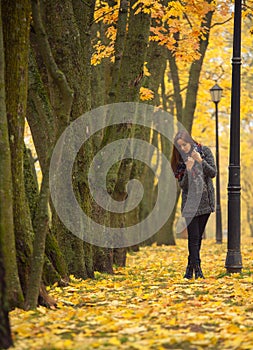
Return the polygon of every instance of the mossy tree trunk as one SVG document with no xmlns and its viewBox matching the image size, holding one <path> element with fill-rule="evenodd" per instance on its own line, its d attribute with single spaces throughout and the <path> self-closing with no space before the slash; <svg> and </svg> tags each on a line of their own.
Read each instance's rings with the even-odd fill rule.
<svg viewBox="0 0 253 350">
<path fill-rule="evenodd" d="M 19 279 L 16 258 L 16 253 L 13 218 L 13 202 L 12 198 L 13 194 L 11 166 L 11 157 L 8 134 L 8 126 L 6 113 L 5 78 L 5 65 L 2 24 L 1 9 L 1 4 L 0 6 L 0 135 L 1 133 L 0 142 L 0 204 L 0 225 L 1 247 L 3 246 L 1 254 L 4 259 L 5 271 L 5 280 L 7 285 L 6 290 L 2 290 L 2 293 L 6 293 L 6 296 L 2 295 L 1 300 L 4 298 L 4 303 L 6 303 L 5 297 L 8 296 L 8 301 L 10 309 L 16 306 L 21 307 L 23 302 L 23 295 Z M 3 276 L 4 273 L 3 262 L 2 260 L 1 275 Z M 8 247 L 8 254 L 3 254 L 6 252 Z"/>
<path fill-rule="evenodd" d="M 76 88 L 79 93 L 77 97 L 79 101 L 79 107 L 75 110 L 73 110 L 73 119 L 75 119 L 92 108 L 91 87 L 92 75 L 91 66 L 92 44 L 91 46 L 92 34 L 92 26 L 95 8 L 95 3 L 93 0 L 89 0 L 85 2 L 79 2 L 72 0 L 73 10 L 77 25 L 77 29 L 80 34 L 80 46 L 81 50 L 78 57 L 80 66 L 79 68 L 73 63 L 73 67 L 75 73 L 74 77 L 69 71 L 69 79 L 71 78 L 70 82 L 74 84 L 74 81 L 78 78 L 78 84 Z M 92 200 L 87 183 L 87 177 L 89 165 L 93 157 L 93 152 L 94 146 L 92 142 L 86 142 L 80 153 L 76 171 L 79 173 L 85 168 L 86 179 L 79 175 L 77 178 L 77 188 L 79 189 L 81 205 L 84 211 L 89 215 L 91 215 L 92 209 Z M 93 278 L 94 276 L 94 246 L 84 240 L 83 244 L 84 254 L 84 262 L 87 276 Z M 81 67 L 82 73 L 80 77 L 80 68 Z M 72 56 L 73 58 L 75 54 L 73 51 Z"/>
<path fill-rule="evenodd" d="M 137 8 L 132 8 L 137 4 L 135 0 L 129 1 L 130 12 L 127 25 L 128 31 L 125 35 L 126 25 L 126 3 L 122 1 L 121 6 L 122 11 L 119 18 L 120 19 L 118 31 L 118 43 L 116 40 L 117 56 L 115 61 L 114 78 L 110 97 L 115 102 L 130 102 L 139 101 L 139 91 L 143 76 L 144 64 L 146 59 L 148 42 L 150 29 L 150 16 L 141 11 L 136 15 Z M 108 186 L 112 189 L 112 197 L 118 200 L 124 200 L 126 184 L 130 179 L 133 167 L 133 162 L 129 160 L 123 160 L 113 167 L 112 178 L 115 183 Z M 136 131 L 134 128 L 129 131 L 124 124 L 121 127 L 113 128 L 112 134 L 115 132 L 118 138 L 133 136 Z M 126 262 L 126 249 L 115 249 L 115 263 L 122 265 Z M 118 227 L 126 224 L 126 215 L 119 216 L 111 213 L 111 222 L 117 222 Z M 124 36 L 125 38 L 123 48 L 121 41 Z"/>
<path fill-rule="evenodd" d="M 124 49 L 124 45 L 127 32 L 128 13 L 129 9 L 129 0 L 121 0 L 120 3 L 118 16 L 116 37 L 114 46 L 115 54 L 115 60 L 111 70 L 111 84 L 109 90 L 108 103 L 114 103 L 117 99 L 117 87 L 119 79 L 120 70 Z"/>
<path fill-rule="evenodd" d="M 125 41 L 124 41 L 127 31 L 127 23 L 129 6 L 129 2 L 125 0 L 121 0 L 120 3 L 117 23 L 115 24 L 117 31 L 114 47 L 115 51 L 115 61 L 113 64 L 107 59 L 102 61 L 101 65 L 91 68 L 97 72 L 99 70 L 103 76 L 96 77 L 95 84 L 97 86 L 99 82 L 105 91 L 101 95 L 106 103 L 112 103 L 117 101 L 117 87 L 121 63 Z M 94 269 L 102 272 L 113 273 L 113 264 L 114 262 L 119 265 L 123 265 L 118 260 L 122 260 L 117 253 L 113 254 L 113 248 L 94 247 Z M 110 213 L 104 211 L 95 203 L 93 203 L 93 207 L 94 217 L 99 221 L 101 225 L 109 226 L 116 223 L 118 220 L 119 216 L 115 215 L 110 215 Z M 101 146 L 105 145 L 108 140 L 114 140 L 116 128 L 106 129 L 105 136 L 101 135 L 101 140 L 94 145 L 94 152 L 97 152 Z M 114 174 L 109 174 L 108 189 L 111 195 L 112 195 L 114 183 L 115 179 Z M 105 25 L 100 23 L 100 28 L 101 36 L 104 37 L 104 33 L 106 29 Z M 108 3 L 111 7 L 116 3 L 113 1 L 109 1 Z M 114 198 L 115 199 L 120 200 L 121 194 Z M 97 94 L 93 87 L 93 94 Z M 124 249 L 120 251 L 126 254 Z M 119 164 L 115 166 L 118 169 Z M 95 97 L 96 101 L 97 97 Z"/>
<path fill-rule="evenodd" d="M 7 296 L 6 292 L 5 273 L 4 261 L 3 252 L 3 230 L 0 230 L 0 349 L 7 349 L 13 345 L 11 334 L 10 324 L 9 320 L 8 307 Z"/>
<path fill-rule="evenodd" d="M 154 95 L 153 99 L 145 102 L 155 106 L 160 106 L 161 103 L 160 98 L 159 89 L 165 73 L 166 65 L 166 57 L 167 49 L 156 42 L 150 41 L 147 52 L 147 68 L 150 75 L 144 79 L 143 86 L 153 91 Z M 155 185 L 153 173 L 149 171 L 147 166 L 142 163 L 137 162 L 132 170 L 132 177 L 136 177 L 140 179 L 141 183 L 143 183 L 145 188 L 145 200 L 141 203 L 141 207 L 136 212 L 136 216 L 135 221 L 137 222 L 143 220 L 152 210 L 156 196 L 156 185 Z M 134 136 L 150 142 L 150 130 L 142 130 L 144 129 L 139 127 L 135 129 Z M 158 134 L 154 131 L 151 143 L 156 147 L 158 147 Z M 141 244 L 149 244 L 153 242 L 156 235 L 154 235 Z M 150 165 L 153 154 L 149 154 Z"/>
<path fill-rule="evenodd" d="M 133 9 L 133 5 L 136 5 L 137 1 L 129 1 L 121 0 L 119 6 L 118 22 L 115 25 L 117 31 L 115 43 L 114 47 L 115 51 L 115 60 L 113 64 L 102 64 L 102 71 L 105 77 L 109 67 L 110 75 L 110 79 L 106 79 L 105 90 L 108 94 L 106 101 L 110 103 L 116 102 L 139 101 L 139 91 L 143 74 L 143 66 L 145 61 L 148 42 L 150 23 L 150 16 L 142 12 L 135 14 L 137 8 Z M 132 169 L 132 163 L 128 161 L 115 163 L 107 176 L 107 187 L 108 191 L 113 198 L 120 201 L 126 197 L 125 186 L 129 179 Z M 108 272 L 113 271 L 110 265 L 113 261 L 111 257 L 113 255 L 115 263 L 121 265 L 125 263 L 126 253 L 125 249 L 117 250 L 117 247 L 113 252 L 109 249 L 99 248 L 95 255 L 97 258 L 94 262 L 95 266 L 107 266 Z M 130 137 L 134 132 L 125 125 L 106 128 L 100 144 L 94 149 L 99 150 L 109 142 L 125 137 Z M 105 214 L 104 222 L 102 224 L 117 227 L 124 225 L 125 220 L 125 216 L 120 214 L 109 213 L 109 217 Z M 101 209 L 97 206 L 94 207 L 95 216 L 100 217 L 100 213 Z M 108 258 L 107 265 L 101 264 L 100 260 L 103 256 Z M 116 3 L 110 0 L 109 5 L 112 6 Z"/>
<path fill-rule="evenodd" d="M 135 0 L 130 0 L 130 11 L 128 23 L 128 29 L 125 41 L 125 44 L 119 70 L 118 81 L 115 93 L 116 94 L 115 101 L 118 102 L 133 102 L 139 100 L 139 91 L 143 74 L 143 66 L 146 58 L 150 27 L 150 16 L 142 11 L 135 15 L 137 8 L 132 8 L 138 2 Z"/>
<path fill-rule="evenodd" d="M 35 167 L 35 161 L 36 161 L 33 157 L 31 149 L 27 148 L 25 144 L 24 145 L 24 172 L 25 188 L 26 194 L 28 201 L 32 223 L 35 217 L 36 209 L 38 201 L 39 195 L 39 187 L 38 180 Z M 28 116 L 28 111 L 27 114 Z"/>
<path fill-rule="evenodd" d="M 27 309 L 34 309 L 37 307 L 42 277 L 44 263 L 45 247 L 46 236 L 47 234 L 49 217 L 48 212 L 49 190 L 49 173 L 43 175 L 39 197 L 34 219 L 33 223 L 34 231 L 35 235 L 33 245 L 33 253 L 31 267 L 31 271 L 29 275 L 28 283 L 28 287 L 26 296 L 25 307 Z"/>
<path fill-rule="evenodd" d="M 48 214 L 49 191 L 49 163 L 52 150 L 53 140 L 49 138 L 51 142 L 44 146 L 48 146 L 46 149 L 46 155 L 42 169 L 42 181 L 33 220 L 33 227 L 35 235 L 33 242 L 33 252 L 29 277 L 28 281 L 25 305 L 25 309 L 33 309 L 37 307 L 39 294 L 41 289 L 41 284 L 44 262 L 46 237 L 48 230 L 49 212 Z M 43 48 L 43 55 L 46 65 L 48 62 L 52 63 L 50 70 L 52 78 L 58 78 L 58 83 L 61 77 L 59 79 L 59 73 L 53 60 L 42 23 L 40 12 L 39 1 L 33 0 L 32 3 L 32 8 L 34 27 L 37 35 L 40 40 L 38 45 Z M 68 85 L 63 85 L 61 79 L 61 87 L 64 86 L 66 95 L 68 98 Z M 70 97 L 66 102 L 71 104 L 72 100 Z M 27 61 L 28 63 L 28 56 Z"/>
<path fill-rule="evenodd" d="M 2 23 L 1 8 L 2 2 L 0 2 L 0 136 L 1 134 L 0 143 L 0 204 L 1 202 L 0 209 L 0 349 L 6 349 L 13 345 L 11 334 L 8 310 L 9 309 L 8 298 L 12 306 L 19 304 L 20 300 L 23 297 L 18 276 L 18 271 L 16 261 L 15 241 L 14 237 L 13 216 L 12 193 L 12 183 L 10 151 L 8 133 L 8 128 L 6 112 L 5 97 L 5 65 Z M 8 286 L 6 289 L 6 279 L 5 268 L 7 265 L 9 270 L 8 273 Z M 10 279 L 12 271 L 13 277 Z M 8 246 L 8 255 L 6 249 Z"/>
<path fill-rule="evenodd" d="M 33 54 L 33 48 L 30 49 L 29 68 L 29 80 L 28 103 L 27 118 L 32 134 L 41 169 L 44 174 L 49 172 L 49 168 L 50 151 L 55 141 L 55 132 L 53 115 L 49 99 L 47 93 L 40 76 L 35 58 Z M 62 279 L 67 279 L 68 272 L 66 264 L 58 245 L 58 243 L 51 231 L 49 227 L 47 227 L 47 233 L 45 251 L 46 256 L 44 267 L 43 281 L 47 284 L 52 284 Z M 39 191 L 36 177 L 31 176 L 34 172 L 34 162 L 27 160 L 26 180 L 27 184 L 26 192 L 29 199 L 30 209 L 35 207 L 36 208 L 39 196 Z M 35 210 L 33 209 L 31 214 L 33 221 L 35 216 Z"/>
<path fill-rule="evenodd" d="M 30 261 L 32 250 L 33 231 L 30 214 L 25 192 L 23 169 L 23 157 L 24 125 L 26 112 L 28 76 L 28 60 L 29 34 L 31 13 L 30 0 L 7 0 L 2 3 L 2 11 L 5 61 L 6 69 L 5 73 L 6 95 L 6 104 L 11 155 L 12 182 L 13 184 L 13 209 L 14 227 L 19 275 L 24 295 L 27 291 L 27 283 L 30 265 Z"/>
<path fill-rule="evenodd" d="M 51 82 L 49 86 L 51 101 L 55 115 L 59 122 L 56 128 L 56 134 L 59 136 L 69 122 L 76 119 L 91 108 L 90 79 L 91 79 L 90 66 L 91 51 L 90 34 L 90 26 L 93 18 L 94 6 L 94 1 L 79 2 L 68 0 L 70 1 L 45 1 L 45 14 L 44 19 L 51 48 L 57 64 L 59 68 L 63 71 L 73 92 L 73 102 L 69 119 L 62 124 L 57 116 L 57 111 L 61 102 L 61 97 L 55 93 L 55 87 Z M 57 234 L 60 246 L 67 260 L 69 272 L 79 277 L 85 278 L 89 276 L 93 277 L 92 262 L 92 249 L 91 245 L 74 236 L 63 227 L 53 210 L 53 229 Z M 83 173 L 78 170 L 87 168 L 92 151 L 89 143 L 80 149 L 74 168 L 75 178 L 74 184 L 75 192 L 84 211 L 89 215 L 91 208 L 87 183 L 83 177 Z"/>
</svg>

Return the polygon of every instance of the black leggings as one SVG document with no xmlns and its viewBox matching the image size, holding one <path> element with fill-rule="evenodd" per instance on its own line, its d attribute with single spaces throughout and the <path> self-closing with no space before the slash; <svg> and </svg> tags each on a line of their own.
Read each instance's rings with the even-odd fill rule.
<svg viewBox="0 0 253 350">
<path fill-rule="evenodd" d="M 204 215 L 195 216 L 194 218 L 186 218 L 187 229 L 188 233 L 188 252 L 189 250 L 188 263 L 191 264 L 196 265 L 200 264 L 201 260 L 200 259 L 200 251 L 203 234 L 209 217 L 210 213 L 206 214 L 202 214 Z"/>
</svg>

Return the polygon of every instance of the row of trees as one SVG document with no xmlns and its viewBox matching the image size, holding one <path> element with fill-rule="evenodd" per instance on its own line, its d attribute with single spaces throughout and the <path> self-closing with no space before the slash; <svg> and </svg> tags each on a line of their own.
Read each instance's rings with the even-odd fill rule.
<svg viewBox="0 0 253 350">
<path fill-rule="evenodd" d="M 11 343 L 7 313 L 13 307 L 34 308 L 40 303 L 48 306 L 54 302 L 47 294 L 44 286 L 52 283 L 67 284 L 70 274 L 80 278 L 93 278 L 95 270 L 102 272 L 113 273 L 113 263 L 124 266 L 126 258 L 126 248 L 111 249 L 94 246 L 72 235 L 61 222 L 50 200 L 49 181 L 49 169 L 52 152 L 59 137 L 70 123 L 89 110 L 107 104 L 118 102 L 144 101 L 168 111 L 191 132 L 194 118 L 200 77 L 212 27 L 222 25 L 231 19 L 230 1 L 214 2 L 210 0 L 181 2 L 166 0 L 155 1 L 125 0 L 116 1 L 70 0 L 1 0 L 0 45 L 0 113 L 0 194 L 1 198 L 0 215 L 0 278 L 1 282 L 0 301 L 3 307 L 0 319 L 0 347 L 8 347 Z M 110 195 L 117 200 L 122 200 L 126 197 L 125 184 L 132 178 L 139 178 L 148 192 L 148 200 L 129 217 L 103 212 L 93 199 L 88 187 L 87 176 L 89 165 L 95 155 L 107 142 L 128 136 L 142 138 L 161 148 L 162 152 L 169 159 L 171 150 L 166 140 L 150 130 L 131 128 L 123 124 L 102 130 L 80 149 L 73 171 L 73 184 L 76 196 L 83 210 L 98 223 L 119 226 L 140 220 L 152 209 L 156 196 L 157 184 L 142 163 L 129 160 L 119 162 L 113 166 L 108 175 L 107 184 Z M 148 243 L 155 241 L 159 244 L 175 244 L 173 229 L 174 212 L 170 219 Z M 35 162 L 30 150 L 24 145 L 24 128 L 27 119 L 41 170 L 40 182 L 35 169 Z"/>
</svg>

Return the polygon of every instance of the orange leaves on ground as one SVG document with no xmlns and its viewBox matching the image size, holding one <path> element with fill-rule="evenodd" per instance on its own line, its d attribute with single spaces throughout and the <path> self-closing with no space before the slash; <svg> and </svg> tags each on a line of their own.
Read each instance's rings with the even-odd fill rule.
<svg viewBox="0 0 253 350">
<path fill-rule="evenodd" d="M 96 272 L 95 280 L 81 280 L 71 277 L 71 284 L 67 287 L 61 288 L 54 286 L 49 293 L 58 300 L 58 309 L 50 310 L 40 307 L 35 311 L 26 312 L 18 309 L 11 312 L 11 323 L 16 349 L 20 350 L 35 349 L 51 350 L 56 349 L 82 350 L 87 349 L 155 349 L 222 349 L 226 350 L 237 349 L 253 349 L 253 325 L 252 262 L 253 238 L 243 239 L 242 253 L 244 268 L 242 274 L 226 275 L 224 266 L 227 248 L 226 243 L 218 245 L 212 240 L 203 240 L 202 263 L 206 279 L 189 281 L 182 278 L 187 260 L 187 240 L 177 240 L 177 246 L 160 246 L 142 247 L 139 252 L 128 255 L 126 268 L 116 268 L 113 276 L 103 274 Z"/>
</svg>

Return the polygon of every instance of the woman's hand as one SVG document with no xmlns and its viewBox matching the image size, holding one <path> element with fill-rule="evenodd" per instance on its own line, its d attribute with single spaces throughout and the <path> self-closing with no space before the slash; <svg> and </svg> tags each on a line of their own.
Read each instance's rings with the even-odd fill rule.
<svg viewBox="0 0 253 350">
<path fill-rule="evenodd" d="M 188 157 L 187 161 L 184 163 L 186 164 L 186 168 L 188 171 L 191 170 L 194 164 L 195 160 L 194 161 L 193 157 Z"/>
<path fill-rule="evenodd" d="M 203 162 L 202 161 L 202 157 L 201 159 L 200 153 L 195 150 L 193 150 L 191 154 L 191 157 L 199 163 Z"/>
</svg>

